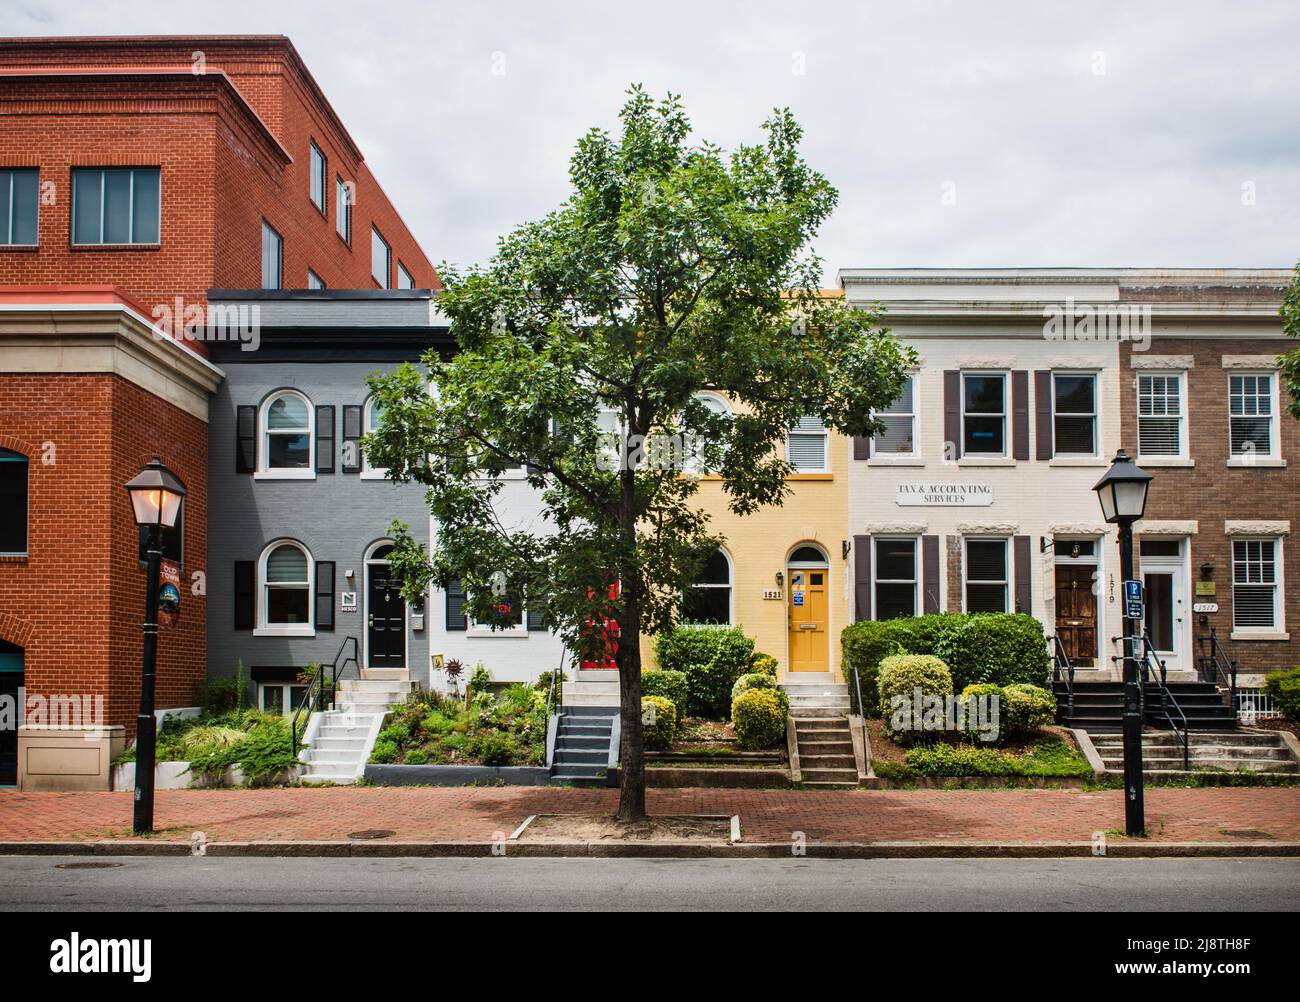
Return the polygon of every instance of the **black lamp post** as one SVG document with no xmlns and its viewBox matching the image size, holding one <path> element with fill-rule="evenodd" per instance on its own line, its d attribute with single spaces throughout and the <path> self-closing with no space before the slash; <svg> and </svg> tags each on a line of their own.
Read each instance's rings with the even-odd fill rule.
<svg viewBox="0 0 1300 1002">
<path fill-rule="evenodd" d="M 148 528 L 147 551 L 147 587 L 143 650 L 142 680 L 136 739 L 137 744 L 133 830 L 136 835 L 146 835 L 153 831 L 153 815 L 156 727 L 154 712 L 162 529 L 176 526 L 186 492 L 178 478 L 155 457 L 125 487 L 131 500 L 136 524 Z"/>
<path fill-rule="evenodd" d="M 1145 830 L 1143 789 L 1141 683 L 1137 639 L 1140 623 L 1129 616 L 1128 600 L 1125 595 L 1123 627 L 1123 675 L 1124 683 L 1123 728 L 1124 771 L 1126 795 L 1126 831 L 1129 836 L 1141 836 Z M 1118 525 L 1122 581 L 1134 580 L 1132 524 L 1144 514 L 1151 475 L 1136 466 L 1124 450 L 1119 449 L 1108 472 L 1095 485 L 1105 522 Z"/>
</svg>

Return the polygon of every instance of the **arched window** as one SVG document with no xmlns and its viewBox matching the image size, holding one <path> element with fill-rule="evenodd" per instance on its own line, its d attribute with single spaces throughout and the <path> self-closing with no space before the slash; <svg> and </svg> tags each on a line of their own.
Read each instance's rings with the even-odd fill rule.
<svg viewBox="0 0 1300 1002">
<path fill-rule="evenodd" d="M 732 570 L 730 560 L 725 551 L 718 549 L 706 562 L 691 587 L 687 589 L 683 597 L 682 620 L 689 623 L 716 625 L 729 625 L 731 620 Z"/>
<path fill-rule="evenodd" d="M 693 443 L 687 458 L 688 469 L 698 473 L 716 472 L 716 465 L 707 463 L 705 453 L 705 442 L 701 440 Z M 725 419 L 729 422 L 733 416 L 731 410 L 724 398 L 712 393 L 702 393 L 696 395 L 694 399 L 705 406 L 715 414 Z"/>
<path fill-rule="evenodd" d="M 0 555 L 26 555 L 28 543 L 28 484 L 29 464 L 28 459 L 24 454 L 0 448 Z"/>
<path fill-rule="evenodd" d="M 312 408 L 309 400 L 298 392 L 285 390 L 273 394 L 264 401 L 262 408 L 262 434 L 260 471 L 287 475 L 312 476 L 314 468 L 314 439 L 311 420 Z"/>
<path fill-rule="evenodd" d="M 810 545 L 803 545 L 796 549 L 789 558 L 788 563 L 792 565 L 799 564 L 824 564 L 828 563 L 826 555 L 817 547 Z"/>
<path fill-rule="evenodd" d="M 259 627 L 274 632 L 310 635 L 313 631 L 312 606 L 312 582 L 313 566 L 310 553 L 299 543 L 287 539 L 270 544 L 263 553 L 259 566 Z"/>
<path fill-rule="evenodd" d="M 382 408 L 378 400 L 372 395 L 366 401 L 363 408 L 363 434 L 368 435 L 378 430 L 382 422 Z M 378 479 L 386 477 L 386 470 L 372 465 L 363 450 L 361 476 Z"/>
</svg>

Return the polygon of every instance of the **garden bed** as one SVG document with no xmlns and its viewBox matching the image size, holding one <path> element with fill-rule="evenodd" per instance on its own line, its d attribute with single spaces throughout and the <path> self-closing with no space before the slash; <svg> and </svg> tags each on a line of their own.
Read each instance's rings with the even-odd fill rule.
<svg viewBox="0 0 1300 1002">
<path fill-rule="evenodd" d="M 165 789 L 251 785 L 275 785 L 295 781 L 301 773 L 301 767 L 294 753 L 290 721 L 286 718 L 254 709 L 229 709 L 219 712 L 209 711 L 194 717 L 168 717 L 157 734 L 155 776 L 156 787 Z M 114 760 L 111 784 L 113 789 L 128 789 L 134 787 L 136 746 L 132 745 Z"/>
<path fill-rule="evenodd" d="M 1015 786 L 1079 788 L 1093 778 L 1093 771 L 1080 751 L 1068 729 L 1055 726 L 1044 727 L 1024 738 L 998 747 L 964 741 L 935 741 L 905 746 L 893 740 L 881 720 L 867 720 L 873 776 L 867 783 L 869 787 L 883 789 L 905 787 L 932 788 L 974 788 Z"/>
<path fill-rule="evenodd" d="M 512 685 L 500 695 L 483 688 L 469 700 L 447 697 L 426 690 L 413 693 L 406 703 L 393 709 L 375 743 L 370 760 L 371 766 L 508 768 L 545 767 L 546 692 L 526 685 Z M 450 781 L 465 772 L 427 772 L 426 777 L 448 776 L 448 781 L 432 785 L 455 785 L 475 779 Z"/>
</svg>

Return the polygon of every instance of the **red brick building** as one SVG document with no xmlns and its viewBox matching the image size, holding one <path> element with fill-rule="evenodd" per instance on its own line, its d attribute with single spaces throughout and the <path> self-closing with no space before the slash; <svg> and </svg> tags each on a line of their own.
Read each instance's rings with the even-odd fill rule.
<svg viewBox="0 0 1300 1002">
<path fill-rule="evenodd" d="M 180 543 L 184 603 L 180 623 L 160 643 L 158 709 L 193 706 L 205 664 L 205 605 L 202 582 L 207 556 L 207 401 L 223 375 L 206 361 L 203 341 L 167 341 L 173 311 L 205 306 L 209 288 L 437 288 L 435 269 L 369 170 L 359 149 L 287 37 L 230 37 L 59 38 L 0 40 L 0 193 L 7 208 L 0 218 L 0 522 L 0 699 L 22 684 L 28 697 L 104 698 L 94 728 L 32 727 L 0 749 L 0 785 L 18 778 L 27 787 L 85 788 L 105 785 L 110 755 L 132 736 L 138 695 L 144 574 L 124 484 L 155 454 L 181 478 L 188 491 Z"/>
</svg>

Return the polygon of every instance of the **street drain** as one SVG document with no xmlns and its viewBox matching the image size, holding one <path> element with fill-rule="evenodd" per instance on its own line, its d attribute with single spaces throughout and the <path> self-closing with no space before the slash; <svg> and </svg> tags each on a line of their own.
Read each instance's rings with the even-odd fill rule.
<svg viewBox="0 0 1300 1002">
<path fill-rule="evenodd" d="M 1225 829 L 1220 829 L 1219 832 L 1224 835 L 1241 838 L 1260 839 L 1267 839 L 1271 840 L 1275 838 L 1272 834 L 1264 831 L 1252 829 L 1235 830 Z"/>
<path fill-rule="evenodd" d="M 386 830 L 366 830 L 349 833 L 348 838 L 355 840 L 372 840 L 388 838 L 394 836 L 396 831 Z"/>
<path fill-rule="evenodd" d="M 122 863 L 105 861 L 85 861 L 81 862 L 73 862 L 61 864 L 56 864 L 56 868 L 65 869 L 84 869 L 107 868 L 119 867 L 123 865 Z"/>
</svg>

